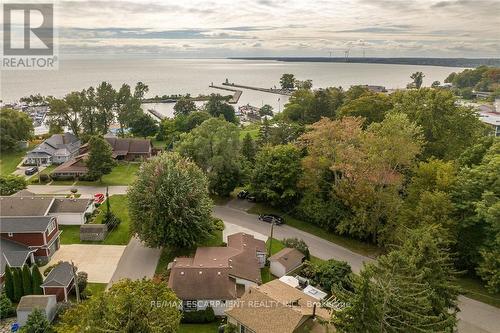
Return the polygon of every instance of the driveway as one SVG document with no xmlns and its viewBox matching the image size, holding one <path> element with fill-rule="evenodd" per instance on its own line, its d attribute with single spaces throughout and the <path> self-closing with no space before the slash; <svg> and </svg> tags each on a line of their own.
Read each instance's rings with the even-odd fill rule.
<svg viewBox="0 0 500 333">
<path fill-rule="evenodd" d="M 223 231 L 223 241 L 227 243 L 227 239 L 228 235 L 230 235 L 241 232 L 252 235 L 257 239 L 263 240 L 265 243 L 269 237 L 266 235 L 247 228 L 234 224 L 225 221 L 224 226 L 225 224 L 225 228 Z"/>
<path fill-rule="evenodd" d="M 338 245 L 323 239 L 286 225 L 274 227 L 274 238 L 280 239 L 294 237 L 302 239 L 308 244 L 311 254 L 325 260 L 332 258 L 348 262 L 351 266 L 353 271 L 358 273 L 363 266 L 363 262 L 371 262 L 373 259 L 360 255 Z M 500 309 L 464 296 L 459 296 L 458 303 L 461 310 L 458 315 L 459 320 L 458 327 L 458 332 L 463 333 L 498 333 L 500 325 Z M 248 205 L 232 201 L 224 206 L 214 206 L 214 215 L 221 219 L 229 226 L 228 231 L 233 230 L 238 230 L 238 226 L 243 230 L 249 230 L 259 234 L 266 235 L 270 235 L 270 225 L 259 221 L 256 215 L 250 214 L 245 211 Z"/>
<path fill-rule="evenodd" d="M 145 277 L 150 278 L 154 275 L 161 253 L 161 249 L 152 248 L 146 247 L 138 238 L 132 237 L 125 249 L 110 280 L 107 287 L 108 288 L 115 282 L 121 279 L 127 278 L 133 280 L 138 280 Z"/>
<path fill-rule="evenodd" d="M 73 244 L 69 245 L 61 245 L 60 249 L 55 253 L 48 265 L 56 264 L 60 261 L 65 261 L 72 262 L 77 266 L 79 271 L 83 271 L 88 273 L 88 281 L 98 283 L 108 283 L 111 279 L 119 261 L 126 247 L 122 245 L 101 245 L 79 244 Z M 46 266 L 41 269 L 45 269 Z"/>
<path fill-rule="evenodd" d="M 30 191 L 36 194 L 69 194 L 71 189 L 76 187 L 69 185 L 30 185 L 26 188 Z M 106 186 L 76 186 L 80 195 L 84 198 L 92 198 L 95 193 L 106 193 Z M 126 194 L 127 192 L 128 186 L 109 186 L 109 195 L 122 194 Z"/>
</svg>

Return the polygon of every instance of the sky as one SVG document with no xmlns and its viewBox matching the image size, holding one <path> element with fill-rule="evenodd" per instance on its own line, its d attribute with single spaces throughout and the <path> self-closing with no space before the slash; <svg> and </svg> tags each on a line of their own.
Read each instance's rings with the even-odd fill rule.
<svg viewBox="0 0 500 333">
<path fill-rule="evenodd" d="M 385 57 L 500 57 L 500 0 L 294 0 L 214 0 L 210 1 L 186 0 L 140 1 L 136 0 L 110 1 L 57 1 L 56 19 L 58 28 L 60 53 L 64 55 L 109 56 L 194 57 L 303 56 L 343 56 L 348 49 L 350 56 Z"/>
</svg>

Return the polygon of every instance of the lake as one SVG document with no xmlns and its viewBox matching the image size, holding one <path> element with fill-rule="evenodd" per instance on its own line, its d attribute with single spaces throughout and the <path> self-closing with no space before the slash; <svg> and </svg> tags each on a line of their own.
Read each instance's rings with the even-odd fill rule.
<svg viewBox="0 0 500 333">
<path fill-rule="evenodd" d="M 96 60 L 86 59 L 61 60 L 58 71 L 2 71 L 0 89 L 3 102 L 13 102 L 24 96 L 37 93 L 59 97 L 71 91 L 78 90 L 98 85 L 102 81 L 107 81 L 117 88 L 124 82 L 133 86 L 139 80 L 148 85 L 150 90 L 147 96 L 191 93 L 192 95 L 216 93 L 227 94 L 231 92 L 209 88 L 210 83 L 219 85 L 226 80 L 240 84 L 267 88 L 278 86 L 282 73 L 293 73 L 298 80 L 312 79 L 314 88 L 340 86 L 347 88 L 352 85 L 361 84 L 383 85 L 389 88 L 404 88 L 409 81 L 410 74 L 419 70 L 425 74 L 424 85 L 430 85 L 434 80 L 442 81 L 453 71 L 461 71 L 461 68 L 403 65 L 300 62 L 291 62 L 219 59 L 100 59 Z M 270 104 L 277 111 L 282 109 L 288 97 L 244 89 L 238 105 L 248 104 L 259 106 Z M 171 116 L 173 104 L 154 104 L 146 107 L 156 109 L 163 114 Z"/>
</svg>

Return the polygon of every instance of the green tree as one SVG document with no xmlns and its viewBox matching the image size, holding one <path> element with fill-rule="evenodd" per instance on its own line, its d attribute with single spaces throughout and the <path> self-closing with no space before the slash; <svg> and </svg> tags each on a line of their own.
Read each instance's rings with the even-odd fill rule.
<svg viewBox="0 0 500 333">
<path fill-rule="evenodd" d="M 359 116 L 365 118 L 364 126 L 367 126 L 374 122 L 382 122 L 387 112 L 392 109 L 393 106 L 390 97 L 384 94 L 366 93 L 357 98 L 344 103 L 337 113 L 337 117 L 350 116 L 356 117 Z"/>
<path fill-rule="evenodd" d="M 251 133 L 247 133 L 243 139 L 242 141 L 241 148 L 241 153 L 244 158 L 249 162 L 253 162 L 255 160 L 256 152 L 256 147 L 255 143 L 250 134 Z"/>
<path fill-rule="evenodd" d="M 2 152 L 7 151 L 16 150 L 18 147 L 19 141 L 26 141 L 32 138 L 34 129 L 32 121 L 28 115 L 23 112 L 16 111 L 12 109 L 2 108 L 0 111 L 0 148 Z"/>
<path fill-rule="evenodd" d="M 181 313 L 177 307 L 179 300 L 163 281 L 140 280 L 134 281 L 126 279 L 116 283 L 108 290 L 98 297 L 94 297 L 71 308 L 63 314 L 60 325 L 56 327 L 57 331 L 63 333 L 88 331 L 93 332 L 99 331 L 133 333 L 137 332 L 146 333 L 162 332 L 167 333 L 174 333 L 178 331 L 181 317 Z"/>
<path fill-rule="evenodd" d="M 22 269 L 22 279 L 23 291 L 23 295 L 29 295 L 33 294 L 32 281 L 31 272 L 30 268 L 26 265 L 24 265 Z"/>
<path fill-rule="evenodd" d="M 479 119 L 476 112 L 472 109 L 455 104 L 455 98 L 451 92 L 439 89 L 422 88 L 417 90 L 399 91 L 391 95 L 394 105 L 393 112 L 403 113 L 407 115 L 410 120 L 422 127 L 426 143 L 424 147 L 423 158 L 427 158 L 433 156 L 440 159 L 448 160 L 456 158 L 467 148 L 474 144 L 478 139 L 484 135 L 485 128 Z"/>
<path fill-rule="evenodd" d="M 344 97 L 343 91 L 339 88 L 331 87 L 332 88 L 321 89 L 314 91 L 301 89 L 294 92 L 285 106 L 283 113 L 284 120 L 294 121 L 305 124 L 310 124 L 320 120 L 323 117 L 334 118 L 338 108 L 342 105 Z"/>
<path fill-rule="evenodd" d="M 136 86 L 136 91 L 132 92 L 129 85 L 123 84 L 119 91 L 117 92 L 115 97 L 116 101 L 116 118 L 120 126 L 120 132 L 123 137 L 125 130 L 126 127 L 132 127 L 132 124 L 134 124 L 137 118 L 143 117 L 144 112 L 141 107 L 141 99 L 146 92 L 148 91 L 148 87 L 139 82 Z"/>
<path fill-rule="evenodd" d="M 82 105 L 82 112 L 80 116 L 81 120 L 81 127 L 83 134 L 83 138 L 86 139 L 94 135 L 98 135 L 98 114 L 95 88 L 90 86 L 87 90 L 83 89 L 81 93 Z"/>
<path fill-rule="evenodd" d="M 4 286 L 5 292 L 7 296 L 11 301 L 15 301 L 14 286 L 14 279 L 12 270 L 9 265 L 6 264 L 5 268 L 4 279 Z"/>
<path fill-rule="evenodd" d="M 259 114 L 261 117 L 264 116 L 273 116 L 273 107 L 268 104 L 264 104 L 259 110 Z"/>
<path fill-rule="evenodd" d="M 334 286 L 349 290 L 352 288 L 351 283 L 351 277 L 352 271 L 350 266 L 347 262 L 332 259 L 315 263 L 308 261 L 304 262 L 301 272 L 301 275 L 311 280 L 315 285 L 319 285 L 322 289 L 328 292 L 331 292 Z"/>
<path fill-rule="evenodd" d="M 301 154 L 298 148 L 292 145 L 280 145 L 276 146 L 264 146 L 258 153 L 255 162 L 254 170 L 251 178 L 250 187 L 250 191 L 256 196 L 258 200 L 266 202 L 273 206 L 290 206 L 298 200 L 299 196 L 299 191 L 297 185 L 302 173 L 301 164 Z"/>
<path fill-rule="evenodd" d="M 211 118 L 200 125 L 190 132 L 181 135 L 181 139 L 176 148 L 181 155 L 191 158 L 201 169 L 207 173 L 209 181 L 209 190 L 217 195 L 226 196 L 238 185 L 240 178 L 240 157 L 239 132 L 237 126 L 220 118 Z"/>
<path fill-rule="evenodd" d="M 422 85 L 423 81 L 423 78 L 426 76 L 421 72 L 414 72 L 410 77 L 413 81 L 411 84 L 411 86 L 417 89 L 420 89 Z"/>
<path fill-rule="evenodd" d="M 234 107 L 226 103 L 223 97 L 219 94 L 211 94 L 207 102 L 204 107 L 207 113 L 214 117 L 218 117 L 222 115 L 227 122 L 237 123 L 238 121 L 236 117 Z"/>
<path fill-rule="evenodd" d="M 262 146 L 266 144 L 270 143 L 271 135 L 271 129 L 269 121 L 266 117 L 262 122 L 262 124 L 259 129 L 258 140 L 257 142 L 259 146 Z"/>
<path fill-rule="evenodd" d="M 308 245 L 301 239 L 295 238 L 286 238 L 282 240 L 282 242 L 285 247 L 292 248 L 296 249 L 305 255 L 305 260 L 309 260 L 310 258 L 310 253 Z"/>
<path fill-rule="evenodd" d="M 24 177 L 15 175 L 9 175 L 5 176 L 1 175 L 0 178 L 0 195 L 4 196 L 8 196 L 13 194 L 27 187 L 27 183 Z"/>
<path fill-rule="evenodd" d="M 21 333 L 49 333 L 54 332 L 45 314 L 42 310 L 38 308 L 34 308 L 32 312 L 28 316 L 26 323 L 20 330 Z"/>
<path fill-rule="evenodd" d="M 294 75 L 292 74 L 286 74 L 286 73 L 282 75 L 280 79 L 280 84 L 282 89 L 294 89 L 296 80 Z"/>
<path fill-rule="evenodd" d="M 158 131 L 158 125 L 156 120 L 155 120 L 149 115 L 142 112 L 139 114 L 129 123 L 131 132 L 134 136 L 139 136 L 145 138 L 156 135 Z"/>
<path fill-rule="evenodd" d="M 307 79 L 302 81 L 298 80 L 295 80 L 294 84 L 297 89 L 308 89 L 306 90 L 312 89 L 313 84 L 312 81 L 313 80 Z"/>
<path fill-rule="evenodd" d="M 19 268 L 14 268 L 12 269 L 13 273 L 13 278 L 14 294 L 14 298 L 12 301 L 18 303 L 21 298 L 23 295 L 22 273 Z"/>
<path fill-rule="evenodd" d="M 138 173 L 137 178 L 128 189 L 129 208 L 131 219 L 131 232 L 138 235 L 148 246 L 155 247 L 169 246 L 178 247 L 189 247 L 194 245 L 205 238 L 210 230 L 212 203 L 208 194 L 208 184 L 206 176 L 195 164 L 175 153 L 165 153 L 144 163 Z"/>
<path fill-rule="evenodd" d="M 88 176 L 92 179 L 99 179 L 100 182 L 102 182 L 102 176 L 111 172 L 113 168 L 116 164 L 112 156 L 112 149 L 108 142 L 104 138 L 100 136 L 92 136 L 89 141 L 89 153 L 88 158 L 86 161 L 86 165 L 88 168 Z"/>
<path fill-rule="evenodd" d="M 178 99 L 174 106 L 174 114 L 175 116 L 182 115 L 188 115 L 193 112 L 197 110 L 195 102 L 188 96 L 186 96 L 179 99 Z"/>
<path fill-rule="evenodd" d="M 37 265 L 32 266 L 32 282 L 33 294 L 38 295 L 42 295 L 43 293 L 43 288 L 42 290 L 41 285 L 43 282 L 43 278 Z"/>
<path fill-rule="evenodd" d="M 12 305 L 12 303 L 8 296 L 7 296 L 5 291 L 1 291 L 0 294 L 0 319 L 8 318 L 14 315 L 15 315 L 15 311 Z"/>
<path fill-rule="evenodd" d="M 102 82 L 95 90 L 95 101 L 97 109 L 97 120 L 98 132 L 104 135 L 108 133 L 109 128 L 115 117 L 116 101 L 117 93 L 110 83 L 106 82 Z"/>
<path fill-rule="evenodd" d="M 434 81 L 431 85 L 432 88 L 437 88 L 441 85 L 440 81 L 436 81 L 438 80 Z"/>
</svg>

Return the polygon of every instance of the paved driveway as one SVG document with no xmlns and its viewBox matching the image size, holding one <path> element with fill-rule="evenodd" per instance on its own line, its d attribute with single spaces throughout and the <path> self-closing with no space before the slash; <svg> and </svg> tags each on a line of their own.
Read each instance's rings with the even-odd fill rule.
<svg viewBox="0 0 500 333">
<path fill-rule="evenodd" d="M 73 261 L 80 271 L 88 272 L 88 282 L 104 283 L 108 283 L 111 279 L 116 269 L 118 263 L 125 249 L 125 246 L 119 245 L 102 245 L 80 244 L 72 244 L 70 245 L 61 245 L 60 249 L 55 253 L 48 265 L 55 264 L 60 261 Z"/>
<path fill-rule="evenodd" d="M 223 241 L 227 243 L 227 239 L 228 235 L 231 235 L 240 232 L 244 232 L 244 233 L 253 235 L 256 239 L 258 239 L 262 240 L 266 242 L 268 238 L 268 236 L 264 234 L 255 231 L 238 225 L 227 222 L 225 222 L 225 228 L 223 231 Z"/>
<path fill-rule="evenodd" d="M 36 194 L 68 194 L 74 186 L 68 185 L 30 185 L 26 188 L 30 191 Z M 78 192 L 82 197 L 87 198 L 91 198 L 96 193 L 106 193 L 106 187 L 102 186 L 76 186 Z M 128 186 L 109 186 L 109 195 L 120 194 L 126 194 L 127 192 Z"/>
</svg>

